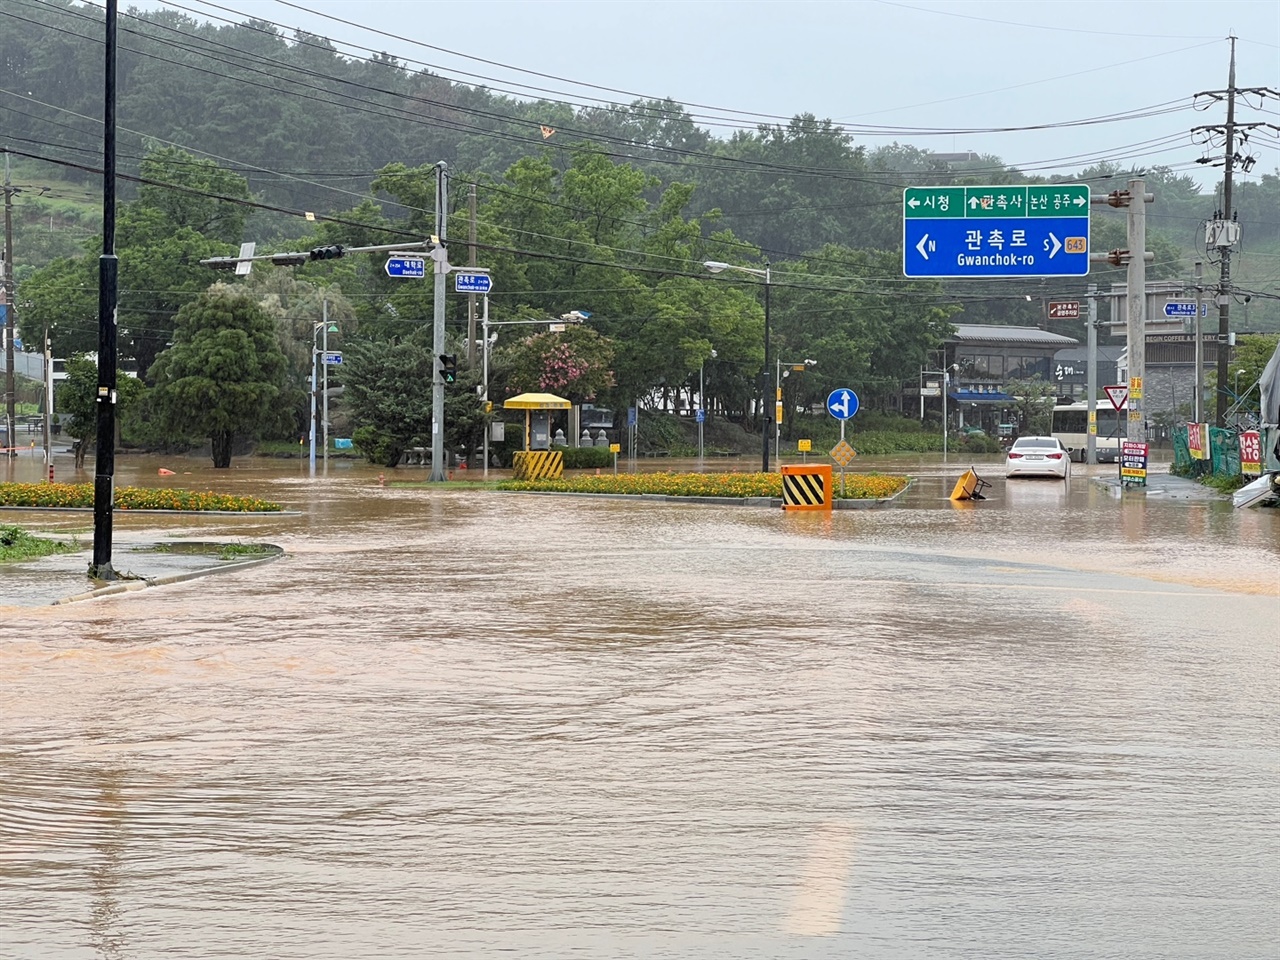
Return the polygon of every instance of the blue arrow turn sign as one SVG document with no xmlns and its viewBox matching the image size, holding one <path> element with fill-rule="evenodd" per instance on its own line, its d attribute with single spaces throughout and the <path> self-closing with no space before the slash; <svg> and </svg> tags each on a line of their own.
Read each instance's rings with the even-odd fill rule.
<svg viewBox="0 0 1280 960">
<path fill-rule="evenodd" d="M 859 399 L 854 391 L 846 388 L 842 388 L 834 391 L 829 395 L 826 401 L 826 408 L 830 415 L 839 420 L 848 420 L 856 413 L 859 407 Z"/>
</svg>

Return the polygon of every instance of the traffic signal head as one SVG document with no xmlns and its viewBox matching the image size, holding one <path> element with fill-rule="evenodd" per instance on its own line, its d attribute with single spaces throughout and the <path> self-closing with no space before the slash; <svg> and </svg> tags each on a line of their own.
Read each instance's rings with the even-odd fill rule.
<svg viewBox="0 0 1280 960">
<path fill-rule="evenodd" d="M 457 357 L 453 354 L 439 354 L 441 378 L 447 384 L 456 382 L 457 370 Z"/>
<path fill-rule="evenodd" d="M 341 244 L 334 244 L 313 248 L 309 254 L 311 260 L 325 260 L 339 258 L 343 256 L 344 248 Z"/>
</svg>

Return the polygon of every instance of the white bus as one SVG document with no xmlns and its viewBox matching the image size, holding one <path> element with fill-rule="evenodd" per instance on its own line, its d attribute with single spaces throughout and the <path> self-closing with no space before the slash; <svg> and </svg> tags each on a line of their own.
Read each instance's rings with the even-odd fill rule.
<svg viewBox="0 0 1280 960">
<path fill-rule="evenodd" d="M 1072 403 L 1055 405 L 1053 409 L 1051 433 L 1067 447 L 1072 461 L 1085 463 L 1087 450 L 1088 420 L 1087 405 L 1084 400 Z M 1096 405 L 1097 430 L 1095 440 L 1097 462 L 1116 462 L 1119 454 L 1119 443 L 1124 431 L 1123 408 L 1117 423 L 1117 414 L 1106 400 L 1100 400 Z"/>
</svg>

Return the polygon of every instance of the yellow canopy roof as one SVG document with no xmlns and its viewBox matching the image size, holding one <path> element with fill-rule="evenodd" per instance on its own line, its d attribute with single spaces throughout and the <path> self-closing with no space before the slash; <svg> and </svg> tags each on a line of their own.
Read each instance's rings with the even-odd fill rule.
<svg viewBox="0 0 1280 960">
<path fill-rule="evenodd" d="M 505 409 L 542 410 L 551 409 L 570 409 L 572 405 L 571 401 L 548 393 L 523 393 L 505 401 L 503 405 Z"/>
</svg>

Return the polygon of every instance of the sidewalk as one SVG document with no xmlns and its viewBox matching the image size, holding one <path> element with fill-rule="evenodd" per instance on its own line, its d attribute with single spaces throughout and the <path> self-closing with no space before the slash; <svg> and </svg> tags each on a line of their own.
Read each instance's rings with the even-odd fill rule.
<svg viewBox="0 0 1280 960">
<path fill-rule="evenodd" d="M 272 561 L 284 555 L 279 547 L 263 545 L 265 553 L 251 556 L 219 554 L 223 544 L 191 541 L 115 543 L 112 550 L 112 566 L 121 579 L 109 583 L 90 579 L 87 574 L 93 558 L 91 547 L 75 553 L 60 554 L 6 565 L 0 583 L 0 606 L 34 607 L 83 600 L 193 579 L 217 572 L 243 569 Z"/>
<path fill-rule="evenodd" d="M 1209 502 L 1218 501 L 1230 503 L 1231 499 L 1229 495 L 1223 494 L 1192 479 L 1177 476 L 1170 473 L 1153 473 L 1149 471 L 1146 480 L 1146 486 L 1124 486 L 1122 491 L 1124 496 L 1144 496 L 1149 499 L 1161 499 L 1191 502 Z M 1120 478 L 1115 473 L 1105 476 L 1097 476 L 1090 478 L 1094 482 L 1121 491 Z"/>
</svg>

